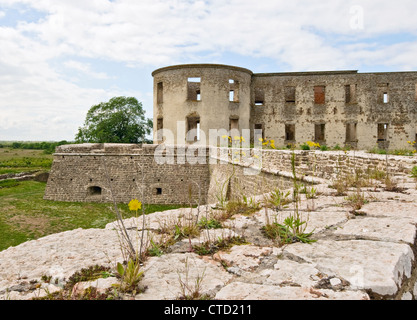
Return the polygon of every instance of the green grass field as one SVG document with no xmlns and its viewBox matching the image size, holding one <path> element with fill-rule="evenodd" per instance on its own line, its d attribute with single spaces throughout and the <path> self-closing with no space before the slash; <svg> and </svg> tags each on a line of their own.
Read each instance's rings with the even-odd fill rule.
<svg viewBox="0 0 417 320">
<path fill-rule="evenodd" d="M 43 199 L 46 184 L 41 182 L 29 181 L 13 182 L 13 184 L 0 182 L 0 251 L 27 241 L 35 239 L 51 234 L 79 228 L 104 228 L 106 224 L 116 220 L 116 216 L 114 212 L 113 204 L 109 203 L 76 203 L 49 201 Z M 154 212 L 178 208 L 181 206 L 173 205 L 145 205 L 145 213 L 148 214 Z M 124 218 L 135 216 L 135 212 L 129 211 L 127 204 L 118 204 L 118 207 Z"/>
<path fill-rule="evenodd" d="M 48 171 L 51 166 L 53 158 L 51 154 L 46 154 L 41 150 L 15 149 L 8 147 L 0 148 L 0 174 L 14 173 L 18 173 L 28 171 L 36 171 L 41 170 Z"/>
</svg>

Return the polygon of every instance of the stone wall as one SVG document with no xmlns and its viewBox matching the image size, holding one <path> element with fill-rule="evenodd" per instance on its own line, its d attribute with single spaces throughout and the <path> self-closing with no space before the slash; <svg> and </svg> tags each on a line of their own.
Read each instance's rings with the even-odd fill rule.
<svg viewBox="0 0 417 320">
<path fill-rule="evenodd" d="M 340 174 L 352 174 L 356 170 L 360 170 L 364 173 L 376 170 L 383 171 L 393 174 L 398 172 L 403 173 L 408 173 L 413 166 L 417 165 L 417 158 L 400 156 L 371 154 L 361 151 L 351 151 L 347 152 L 341 151 L 294 151 L 295 157 L 296 172 L 299 177 L 306 176 L 327 179 L 335 179 Z M 282 150 L 263 150 L 262 155 L 262 166 L 265 171 L 270 172 L 284 171 L 291 172 L 291 159 L 292 151 Z"/>
<path fill-rule="evenodd" d="M 219 163 L 214 165 L 210 165 L 210 187 L 208 191 L 208 203 L 218 203 L 220 199 L 227 200 L 242 200 L 243 196 L 250 197 L 271 192 L 277 188 L 281 190 L 289 189 L 292 185 L 292 182 L 290 177 L 283 175 L 275 174 L 262 171 L 257 174 L 246 175 L 244 169 L 246 168 L 240 165 L 224 164 Z"/>
<path fill-rule="evenodd" d="M 277 146 L 293 143 L 301 144 L 307 141 L 315 141 L 331 147 L 349 145 L 359 150 L 368 150 L 378 145 L 391 149 L 410 148 L 406 141 L 414 141 L 417 134 L 417 105 L 416 94 L 417 72 L 365 73 L 358 73 L 354 71 L 332 71 L 330 72 L 305 72 L 254 74 L 252 81 L 252 92 L 262 91 L 263 98 L 262 103 L 254 104 L 251 109 L 251 128 L 262 125 L 265 139 L 274 139 Z M 323 125 L 323 138 L 316 137 L 316 126 Z M 385 134 L 378 135 L 379 125 L 386 126 Z M 315 93 L 316 88 L 322 88 L 321 95 Z M 287 92 L 292 88 L 292 96 Z M 286 132 L 292 130 L 292 136 Z"/>
<path fill-rule="evenodd" d="M 227 151 L 228 157 L 222 156 L 226 153 L 221 148 L 213 149 L 212 158 L 216 159 L 217 163 L 211 165 L 210 184 L 208 199 L 210 203 L 215 202 L 220 197 L 224 199 L 229 198 L 242 198 L 243 195 L 248 196 L 258 195 L 270 192 L 277 188 L 282 190 L 291 188 L 293 184 L 292 163 L 292 157 L 293 151 L 287 150 L 256 150 L 260 152 L 259 159 L 262 167 L 258 174 L 243 171 L 250 168 L 249 164 L 253 161 L 254 150 L 229 148 Z M 387 172 L 392 175 L 399 173 L 407 174 L 411 171 L 412 167 L 417 165 L 417 157 L 411 157 L 371 154 L 359 151 L 351 151 L 347 152 L 341 151 L 304 151 L 294 150 L 294 158 L 296 177 L 298 181 L 305 184 L 318 183 L 323 179 L 331 181 L 339 177 L 359 173 L 374 176 L 379 172 Z M 232 157 L 238 153 L 240 157 Z M 250 155 L 249 159 L 244 157 Z"/>
<path fill-rule="evenodd" d="M 359 73 L 355 70 L 341 71 L 309 72 L 267 73 L 258 74 L 246 69 L 232 66 L 209 64 L 187 64 L 167 67 L 155 70 L 152 74 L 154 78 L 154 143 L 168 141 L 173 144 L 184 144 L 187 131 L 198 127 L 201 132 L 200 142 L 209 144 L 209 130 L 228 131 L 235 128 L 241 132 L 250 128 L 253 139 L 255 129 L 262 129 L 263 138 L 274 139 L 277 146 L 284 146 L 290 144 L 301 144 L 307 141 L 315 141 L 330 147 L 347 145 L 359 150 L 368 150 L 375 147 L 394 149 L 410 148 L 408 141 L 417 140 L 417 72 Z M 159 129 L 164 129 L 164 137 L 156 135 Z M 199 82 L 189 82 L 195 78 Z"/>
<path fill-rule="evenodd" d="M 194 203 L 206 203 L 206 193 L 198 191 L 208 189 L 209 173 L 207 165 L 198 163 L 193 165 L 188 163 L 178 164 L 178 153 L 162 155 L 168 163 L 158 164 L 154 157 L 157 146 L 151 145 L 89 144 L 71 145 L 58 147 L 57 151 L 54 155 L 54 159 L 45 193 L 45 199 L 61 201 L 90 202 L 110 202 L 114 199 L 118 202 L 128 203 L 133 198 L 143 199 L 145 203 L 166 204 L 179 203 L 183 204 Z M 200 163 L 207 163 L 204 155 Z"/>
<path fill-rule="evenodd" d="M 118 202 L 128 202 L 135 197 L 147 203 L 166 204 L 194 204 L 215 203 L 220 200 L 246 197 L 267 193 L 277 188 L 287 189 L 292 186 L 292 150 L 257 150 L 225 148 L 213 148 L 184 146 L 168 147 L 152 145 L 84 144 L 62 146 L 57 149 L 45 192 L 45 199 L 63 201 L 111 202 L 113 198 Z M 391 174 L 410 172 L 412 167 L 417 165 L 417 157 L 410 157 L 377 155 L 356 151 L 345 152 L 341 151 L 298 151 L 294 152 L 297 179 L 305 183 L 320 182 L 320 179 L 332 180 L 343 174 L 353 174 L 359 170 L 363 173 L 379 171 L 387 171 Z M 250 165 L 254 158 L 254 152 L 260 152 L 258 158 L 263 165 L 259 172 L 250 169 Z"/>
</svg>

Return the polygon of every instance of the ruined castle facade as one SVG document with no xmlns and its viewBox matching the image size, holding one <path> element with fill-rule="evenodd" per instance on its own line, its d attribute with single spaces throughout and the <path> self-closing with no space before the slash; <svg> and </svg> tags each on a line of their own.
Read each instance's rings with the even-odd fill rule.
<svg viewBox="0 0 417 320">
<path fill-rule="evenodd" d="M 240 130 L 249 129 L 253 133 L 255 129 L 262 130 L 263 139 L 273 139 L 276 146 L 285 146 L 289 144 L 301 144 L 307 141 L 314 141 L 330 147 L 345 146 L 366 150 L 376 147 L 387 149 L 409 148 L 407 141 L 417 140 L 417 72 L 361 73 L 354 71 L 272 73 L 256 74 L 247 69 L 232 66 L 207 64 L 173 66 L 157 69 L 152 74 L 154 78 L 154 143 L 162 143 L 167 137 L 163 131 L 168 131 L 175 144 L 193 143 L 207 137 L 210 129 Z M 206 134 L 187 135 L 193 129 Z M 209 144 L 207 140 L 202 143 Z"/>
<path fill-rule="evenodd" d="M 265 139 L 274 139 L 277 146 L 315 141 L 330 147 L 349 145 L 357 149 L 369 149 L 376 146 L 393 149 L 409 148 L 407 141 L 417 140 L 417 72 L 371 73 L 360 74 L 354 71 L 254 74 L 249 70 L 232 66 L 200 64 L 167 67 L 154 71 L 154 145 L 118 144 L 97 144 L 65 145 L 57 148 L 45 192 L 45 199 L 60 201 L 127 202 L 136 197 L 146 203 L 191 204 L 215 203 L 221 199 L 267 193 L 275 188 L 286 189 L 291 182 L 285 174 L 292 171 L 292 150 L 229 148 L 219 148 L 204 141 L 204 132 L 215 129 L 230 132 L 259 130 Z M 332 180 L 338 172 L 351 172 L 351 164 L 363 170 L 387 170 L 391 172 L 409 172 L 416 162 L 415 158 L 389 156 L 390 161 L 380 155 L 358 154 L 296 150 L 296 170 L 300 180 L 313 176 Z M 254 151 L 259 151 L 260 171 L 256 174 L 245 174 L 246 164 L 233 160 L 255 157 Z M 168 142 L 176 146 L 170 151 Z M 220 156 L 226 150 L 226 160 Z"/>
</svg>

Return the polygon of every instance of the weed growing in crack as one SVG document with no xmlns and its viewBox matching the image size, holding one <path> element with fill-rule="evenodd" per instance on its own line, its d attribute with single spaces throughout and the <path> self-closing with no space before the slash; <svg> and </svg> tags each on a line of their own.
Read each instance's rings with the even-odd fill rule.
<svg viewBox="0 0 417 320">
<path fill-rule="evenodd" d="M 197 225 L 201 229 L 220 229 L 223 227 L 221 222 L 218 220 L 214 218 L 208 219 L 206 217 L 202 217 L 204 218 L 201 218 Z"/>
<path fill-rule="evenodd" d="M 344 198 L 348 202 L 348 205 L 352 207 L 353 212 L 355 212 L 359 210 L 363 207 L 363 205 L 369 202 L 366 198 L 363 192 L 361 193 L 359 187 L 356 192 Z"/>
<path fill-rule="evenodd" d="M 112 268 L 98 265 L 94 265 L 87 268 L 83 268 L 69 277 L 68 280 L 60 291 L 50 293 L 46 288 L 46 295 L 43 297 L 36 297 L 31 300 L 112 300 L 121 299 L 117 292 L 112 291 L 111 289 L 101 293 L 97 288 L 91 286 L 79 291 L 76 287 L 77 284 L 81 282 L 94 281 L 100 279 L 114 276 L 111 271 Z M 43 276 L 41 280 L 47 283 L 51 281 L 50 277 Z"/>
<path fill-rule="evenodd" d="M 238 245 L 244 245 L 249 244 L 245 239 L 244 237 L 239 236 L 236 236 L 232 237 L 227 237 L 223 238 L 219 237 L 215 242 L 208 241 L 200 245 L 197 245 L 193 246 L 194 252 L 201 256 L 208 255 L 212 255 L 217 252 L 222 250 L 226 250 Z"/>
<path fill-rule="evenodd" d="M 122 292 L 127 293 L 132 293 L 133 296 L 143 291 L 143 289 L 139 287 L 139 283 L 143 276 L 143 271 L 140 270 L 140 264 L 138 260 L 131 260 L 124 264 L 118 263 L 117 266 L 117 277 L 121 280 L 118 284 L 113 286 L 117 288 Z"/>
<path fill-rule="evenodd" d="M 180 293 L 176 300 L 210 300 L 211 298 L 210 296 L 201 292 L 206 269 L 204 269 L 202 273 L 197 275 L 194 280 L 194 282 L 191 282 L 190 275 L 190 267 L 188 257 L 186 257 L 185 262 L 185 279 L 179 271 L 177 271 L 180 288 Z"/>
<path fill-rule="evenodd" d="M 299 231 L 294 233 L 294 230 L 305 230 L 306 222 L 299 219 L 295 219 L 291 216 L 286 218 L 282 225 L 276 222 L 267 225 L 262 228 L 262 230 L 266 237 L 274 240 L 278 240 L 280 245 L 291 244 L 291 243 L 300 242 L 310 244 L 315 242 L 318 240 L 311 239 L 313 232 L 307 233 L 301 232 Z"/>
<path fill-rule="evenodd" d="M 275 190 L 270 193 L 269 198 L 267 198 L 265 202 L 266 206 L 271 207 L 277 211 L 281 210 L 288 204 L 292 202 L 293 201 L 289 198 L 291 193 L 290 191 L 281 191 L 280 189 L 276 188 Z"/>
<path fill-rule="evenodd" d="M 288 200 L 290 193 L 285 194 L 277 189 L 273 194 L 272 192 L 272 202 L 275 206 L 275 210 L 279 210 L 283 208 L 283 203 L 292 202 L 293 204 L 293 212 L 286 218 L 284 220 L 282 224 L 278 222 L 276 216 L 274 222 L 270 223 L 268 215 L 267 218 L 266 225 L 262 227 L 262 233 L 268 238 L 277 241 L 279 245 L 291 244 L 295 242 L 310 243 L 316 242 L 316 240 L 311 239 L 314 230 L 309 233 L 305 233 L 307 226 L 307 221 L 304 221 L 302 215 L 299 210 L 300 196 L 302 186 L 298 182 L 295 169 L 296 165 L 295 153 L 293 149 L 291 157 L 292 181 L 293 182 L 292 195 L 292 201 Z M 315 190 L 313 195 L 315 194 Z"/>
<path fill-rule="evenodd" d="M 417 166 L 415 166 L 411 169 L 410 173 L 410 177 L 415 178 L 413 179 L 417 179 Z"/>
</svg>

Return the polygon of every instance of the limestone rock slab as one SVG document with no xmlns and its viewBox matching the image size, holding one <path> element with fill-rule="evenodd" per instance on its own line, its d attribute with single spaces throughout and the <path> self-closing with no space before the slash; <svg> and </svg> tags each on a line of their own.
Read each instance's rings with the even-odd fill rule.
<svg viewBox="0 0 417 320">
<path fill-rule="evenodd" d="M 246 271 L 250 271 L 256 269 L 260 264 L 263 258 L 263 257 L 273 254 L 273 248 L 264 247 L 260 247 L 249 245 L 243 245 L 241 246 L 235 246 L 231 248 L 229 252 L 219 252 L 215 254 L 214 258 L 219 261 L 223 261 L 225 263 L 230 267 L 237 267 L 242 270 Z"/>
<path fill-rule="evenodd" d="M 408 202 L 386 201 L 383 202 L 372 202 L 363 206 L 360 211 L 371 217 L 376 216 L 388 217 L 399 218 L 410 218 L 415 223 L 417 223 L 417 202 Z"/>
<path fill-rule="evenodd" d="M 210 294 L 214 293 L 228 282 L 233 277 L 218 264 L 214 264 L 207 261 L 192 253 L 174 254 L 164 255 L 160 257 L 152 257 L 144 264 L 144 277 L 140 284 L 147 287 L 145 292 L 135 297 L 139 300 L 155 300 L 176 299 L 182 294 L 181 281 L 187 284 L 188 288 L 195 289 L 197 279 L 201 279 L 201 288 L 198 292 Z"/>
<path fill-rule="evenodd" d="M 366 217 L 364 218 L 359 218 L 350 220 L 341 227 L 334 231 L 335 235 L 351 236 L 390 242 L 404 242 L 413 245 L 416 237 L 416 227 L 411 218 L 391 217 L 386 218 Z"/>
<path fill-rule="evenodd" d="M 234 282 L 229 284 L 223 288 L 216 294 L 215 299 L 224 300 L 368 300 L 369 298 L 366 293 L 359 291 L 339 291 L 341 292 L 325 289 L 317 289 L 305 287 L 283 287 L 268 285 L 251 284 L 240 282 Z"/>
<path fill-rule="evenodd" d="M 409 245 L 378 241 L 365 241 L 361 240 L 341 241 L 322 240 L 310 245 L 298 243 L 285 248 L 285 253 L 295 256 L 306 261 L 306 262 L 315 264 L 316 268 L 325 273 L 333 273 L 348 281 L 352 289 L 368 289 L 380 295 L 387 296 L 391 296 L 397 293 L 398 287 L 401 285 L 403 276 L 407 277 L 411 277 L 412 262 L 414 258 L 413 253 Z"/>
</svg>

